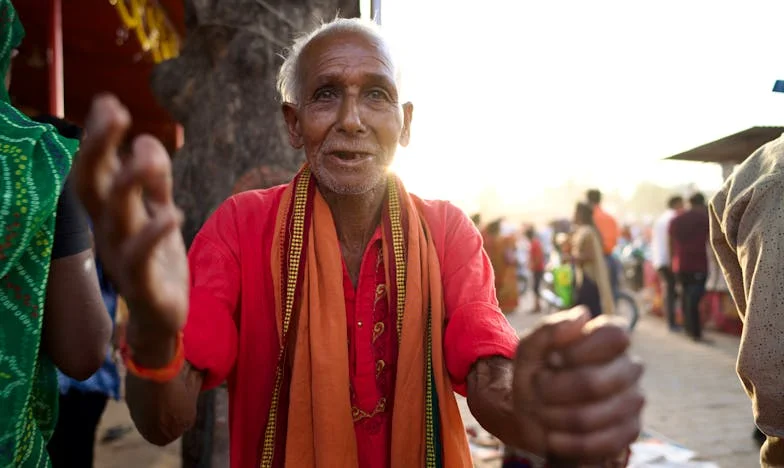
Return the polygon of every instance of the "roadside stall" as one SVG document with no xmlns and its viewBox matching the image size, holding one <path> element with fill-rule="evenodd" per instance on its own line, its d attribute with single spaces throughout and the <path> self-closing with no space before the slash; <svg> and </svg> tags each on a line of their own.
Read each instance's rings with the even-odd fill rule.
<svg viewBox="0 0 784 468">
<path fill-rule="evenodd" d="M 156 101 L 149 86 L 149 79 L 155 64 L 178 55 L 184 30 L 184 10 L 182 0 L 12 0 L 27 33 L 13 64 L 11 94 L 14 104 L 29 115 L 50 114 L 83 126 L 93 96 L 103 92 L 114 93 L 128 107 L 134 119 L 131 134 L 150 133 L 158 137 L 171 152 L 182 144 L 183 135 L 180 127 Z"/>
</svg>

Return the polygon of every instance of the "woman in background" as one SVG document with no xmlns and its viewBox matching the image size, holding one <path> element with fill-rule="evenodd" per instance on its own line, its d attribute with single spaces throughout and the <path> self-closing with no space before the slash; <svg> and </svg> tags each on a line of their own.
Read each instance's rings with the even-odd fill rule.
<svg viewBox="0 0 784 468">
<path fill-rule="evenodd" d="M 57 425 L 47 447 L 53 468 L 67 468 L 74 467 L 93 468 L 93 463 L 96 432 L 109 398 L 118 400 L 120 395 L 120 379 L 117 367 L 114 361 L 112 347 L 107 344 L 105 361 L 97 372 L 85 380 L 74 379 L 58 370 L 59 395 L 59 407 Z M 118 296 L 108 279 L 103 273 L 100 261 L 96 258 L 96 271 L 103 301 L 110 318 L 114 322 Z M 78 141 L 82 139 L 82 129 L 66 121 L 50 115 L 41 115 L 34 118 L 34 121 L 51 125 L 64 137 Z"/>
<path fill-rule="evenodd" d="M 593 317 L 603 314 L 614 315 L 614 302 L 607 265 L 604 259 L 601 239 L 593 221 L 592 207 L 584 203 L 577 203 L 574 218 L 574 230 L 571 237 L 570 258 L 575 267 L 575 279 L 576 305 L 583 305 L 589 308 Z"/>
<path fill-rule="evenodd" d="M 11 59 L 25 32 L 9 0 L 0 0 L 0 73 L 6 76 L 6 87 L 0 86 L 0 231 L 4 234 L 0 247 L 0 346 L 0 465 L 27 468 L 50 466 L 46 445 L 54 429 L 57 415 L 58 387 L 55 366 L 71 377 L 85 380 L 101 366 L 111 331 L 111 322 L 103 304 L 95 270 L 87 225 L 78 207 L 78 199 L 69 189 L 66 181 L 78 142 L 61 137 L 51 126 L 34 122 L 11 105 L 7 87 L 10 82 Z"/>
</svg>

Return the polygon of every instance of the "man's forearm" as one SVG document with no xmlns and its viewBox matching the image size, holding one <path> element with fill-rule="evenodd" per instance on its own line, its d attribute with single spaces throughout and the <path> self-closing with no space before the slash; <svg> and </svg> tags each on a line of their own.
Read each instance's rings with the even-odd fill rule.
<svg viewBox="0 0 784 468">
<path fill-rule="evenodd" d="M 180 374 L 170 381 L 162 384 L 138 378 L 129 374 L 126 379 L 126 398 L 132 418 L 139 432 L 151 443 L 162 446 L 175 440 L 194 424 L 196 416 L 197 399 L 200 391 L 202 380 L 201 373 L 192 367 L 186 362 Z"/>
<path fill-rule="evenodd" d="M 126 380 L 126 398 L 132 418 L 140 433 L 150 442 L 157 445 L 166 445 L 181 436 L 195 422 L 197 402 L 203 379 L 201 372 L 194 368 L 186 361 L 178 376 L 166 383 L 159 383 L 139 378 L 129 374 Z M 142 367 L 153 368 L 165 367 L 173 358 L 176 351 L 177 338 L 175 334 L 157 331 L 147 326 L 132 321 L 128 324 L 127 339 L 135 362 Z"/>
<path fill-rule="evenodd" d="M 477 361 L 467 379 L 467 401 L 472 414 L 482 427 L 508 445 L 519 446 L 520 435 L 514 414 L 512 387 L 514 372 L 512 360 L 501 357 L 493 357 Z"/>
</svg>

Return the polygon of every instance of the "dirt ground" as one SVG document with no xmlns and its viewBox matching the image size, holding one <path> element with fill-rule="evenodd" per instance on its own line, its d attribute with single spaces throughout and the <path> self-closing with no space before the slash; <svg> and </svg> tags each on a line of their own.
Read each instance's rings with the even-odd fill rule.
<svg viewBox="0 0 784 468">
<path fill-rule="evenodd" d="M 158 447 L 146 442 L 135 429 L 131 420 L 127 407 L 123 401 L 110 401 L 98 429 L 94 468 L 174 468 L 180 466 L 180 445 L 179 440 L 165 447 Z M 105 443 L 101 441 L 107 429 L 120 426 L 131 430 L 118 440 Z"/>
</svg>

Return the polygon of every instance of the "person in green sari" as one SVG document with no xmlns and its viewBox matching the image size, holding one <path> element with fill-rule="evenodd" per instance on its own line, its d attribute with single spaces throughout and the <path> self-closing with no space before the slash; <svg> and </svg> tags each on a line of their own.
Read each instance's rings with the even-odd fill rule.
<svg viewBox="0 0 784 468">
<path fill-rule="evenodd" d="M 6 87 L 0 87 L 0 324 L 0 467 L 47 467 L 51 465 L 45 446 L 55 427 L 58 393 L 55 365 L 72 378 L 83 379 L 89 377 L 101 364 L 111 333 L 111 323 L 103 305 L 95 269 L 88 228 L 75 196 L 68 188 L 67 177 L 79 142 L 60 137 L 53 127 L 33 122 L 11 105 L 7 87 L 10 82 L 11 60 L 25 32 L 9 0 L 0 0 L 0 70 L 6 78 Z"/>
</svg>

